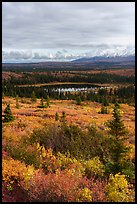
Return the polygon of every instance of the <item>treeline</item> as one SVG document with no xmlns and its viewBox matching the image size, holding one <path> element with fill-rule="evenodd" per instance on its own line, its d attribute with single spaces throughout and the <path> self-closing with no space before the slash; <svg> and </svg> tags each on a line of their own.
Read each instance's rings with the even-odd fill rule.
<svg viewBox="0 0 137 204">
<path fill-rule="evenodd" d="M 135 69 L 135 62 L 131 61 L 127 63 L 119 62 L 120 63 L 114 62 L 97 61 L 93 62 L 53 62 L 35 63 L 3 63 L 2 66 L 2 70 L 5 71 L 15 71 L 20 73 L 21 72 L 33 72 L 33 71 L 38 72 L 42 72 L 49 71 L 47 72 L 54 71 L 79 71 L 94 70 L 99 69 L 103 70 L 108 69 L 118 69 L 123 67 L 126 69 Z"/>
<path fill-rule="evenodd" d="M 122 83 L 120 84 L 128 83 L 132 84 L 135 83 L 135 77 L 133 76 L 123 76 L 112 74 L 103 73 L 93 74 L 81 74 L 69 75 L 69 72 L 60 72 L 60 74 L 57 73 L 59 72 L 49 72 L 45 74 L 39 73 L 26 73 L 24 72 L 22 77 L 18 77 L 12 76 L 7 80 L 6 79 L 6 83 L 9 83 L 15 85 L 34 84 L 42 83 L 59 82 L 76 82 L 95 83 Z M 2 81 L 5 83 L 5 80 Z"/>
<path fill-rule="evenodd" d="M 95 102 L 104 103 L 106 104 L 106 100 L 108 104 L 109 103 L 115 103 L 115 102 L 117 99 L 119 103 L 123 103 L 134 104 L 135 96 L 135 87 L 134 85 L 130 85 L 126 87 L 125 86 L 123 87 L 121 86 L 117 88 L 103 88 L 101 87 L 96 89 L 96 91 L 94 90 L 75 92 L 76 93 L 72 92 L 66 91 L 68 92 L 62 92 L 58 90 L 55 91 L 52 86 L 46 86 L 46 90 L 44 90 L 44 87 L 34 87 L 36 86 L 22 87 L 16 86 L 13 84 L 9 83 L 9 81 L 2 83 L 2 95 L 4 96 L 8 96 L 17 97 L 15 96 L 30 98 L 32 97 L 32 93 L 35 93 L 36 98 L 39 98 L 43 97 L 44 99 L 48 99 L 46 98 L 49 97 L 52 99 L 61 100 L 75 100 L 79 97 L 81 101 L 85 101 L 87 100 Z"/>
</svg>

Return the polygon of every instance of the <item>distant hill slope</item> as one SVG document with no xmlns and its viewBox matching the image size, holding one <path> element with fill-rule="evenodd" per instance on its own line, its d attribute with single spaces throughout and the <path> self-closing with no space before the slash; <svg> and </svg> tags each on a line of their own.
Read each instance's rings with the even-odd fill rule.
<svg viewBox="0 0 137 204">
<path fill-rule="evenodd" d="M 131 55 L 127 56 L 120 56 L 110 57 L 102 56 L 98 56 L 87 58 L 88 57 L 84 58 L 80 58 L 72 61 L 72 62 L 76 62 L 74 63 L 79 62 L 77 63 L 81 62 L 85 62 L 83 63 L 88 62 L 135 62 L 135 57 L 134 55 Z"/>
<path fill-rule="evenodd" d="M 41 71 L 45 70 L 52 71 L 58 71 L 67 70 L 65 71 L 73 70 L 71 71 L 78 70 L 85 70 L 104 69 L 114 69 L 125 68 L 123 69 L 131 68 L 135 69 L 135 56 L 131 55 L 129 56 L 121 56 L 111 57 L 99 56 L 88 58 L 81 58 L 76 60 L 64 62 L 65 61 L 61 62 L 56 61 L 52 62 L 47 62 L 27 63 L 3 63 L 2 66 L 2 71 L 26 71 Z"/>
<path fill-rule="evenodd" d="M 120 68 L 135 68 L 135 57 L 134 55 L 130 55 L 128 56 L 120 56 L 110 57 L 102 56 L 98 56 L 87 58 L 88 57 L 84 58 L 80 58 L 72 61 L 72 62 L 75 66 L 76 64 L 78 65 L 90 67 L 95 68 L 95 67 L 99 69 L 103 69 Z"/>
</svg>

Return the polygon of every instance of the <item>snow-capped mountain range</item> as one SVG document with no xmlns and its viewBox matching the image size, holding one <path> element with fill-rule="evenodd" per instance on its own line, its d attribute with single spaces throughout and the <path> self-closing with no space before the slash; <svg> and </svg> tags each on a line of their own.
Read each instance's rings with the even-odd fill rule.
<svg viewBox="0 0 137 204">
<path fill-rule="evenodd" d="M 101 57 L 105 58 L 125 57 L 132 56 L 134 59 L 135 53 L 135 49 L 132 47 L 116 47 L 115 49 L 110 47 L 106 49 L 99 49 L 95 48 L 85 51 L 67 50 L 68 49 L 56 50 L 42 50 L 38 51 L 38 50 L 33 51 L 23 50 L 4 50 L 2 51 L 2 55 L 3 63 L 8 62 L 37 62 L 56 61 L 71 61 L 78 60 L 82 58 L 83 60 L 83 58 L 88 60 L 88 59 L 97 57 L 98 61 Z"/>
</svg>

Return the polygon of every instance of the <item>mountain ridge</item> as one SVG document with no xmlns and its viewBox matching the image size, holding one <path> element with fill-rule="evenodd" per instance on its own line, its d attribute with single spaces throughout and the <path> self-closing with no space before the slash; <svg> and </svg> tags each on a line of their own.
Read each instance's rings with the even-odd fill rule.
<svg viewBox="0 0 137 204">
<path fill-rule="evenodd" d="M 121 55 L 113 56 L 107 56 L 103 55 L 105 56 L 99 56 L 89 57 L 85 57 L 79 58 L 75 60 L 71 61 L 72 62 L 124 62 L 124 61 L 126 62 L 131 61 L 129 62 L 134 62 L 135 60 L 135 55 L 126 55 L 128 56 L 123 55 L 119 56 Z"/>
</svg>

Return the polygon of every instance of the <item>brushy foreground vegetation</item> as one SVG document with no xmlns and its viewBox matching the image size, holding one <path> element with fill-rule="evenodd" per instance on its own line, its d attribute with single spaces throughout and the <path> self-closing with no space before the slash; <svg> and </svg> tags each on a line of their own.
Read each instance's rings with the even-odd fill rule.
<svg viewBox="0 0 137 204">
<path fill-rule="evenodd" d="M 85 128 L 83 128 L 75 124 L 68 124 L 66 113 L 62 111 L 62 117 L 55 113 L 53 122 L 48 124 L 48 119 L 45 117 L 45 123 L 32 130 L 31 131 L 27 125 L 27 121 L 23 123 L 16 118 L 12 117 L 12 108 L 8 105 L 8 110 L 5 114 L 7 119 L 3 124 L 2 153 L 2 196 L 3 202 L 59 202 L 134 202 L 135 197 L 134 186 L 135 181 L 134 170 L 134 165 L 135 161 L 134 154 L 134 144 L 131 144 L 129 139 L 130 135 L 125 126 L 122 119 L 119 105 L 116 103 L 113 107 L 113 111 L 110 119 L 104 124 L 105 128 L 101 129 L 95 125 L 90 125 Z M 21 109 L 20 104 L 16 98 L 16 111 Z M 48 109 L 51 110 L 53 104 L 49 105 Z M 8 118 L 13 119 L 8 122 Z"/>
</svg>

